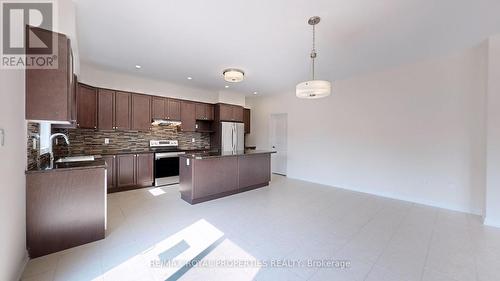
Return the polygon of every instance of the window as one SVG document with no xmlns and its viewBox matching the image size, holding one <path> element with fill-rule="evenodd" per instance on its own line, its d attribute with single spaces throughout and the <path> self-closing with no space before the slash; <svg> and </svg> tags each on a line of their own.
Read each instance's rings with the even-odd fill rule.
<svg viewBox="0 0 500 281">
<path fill-rule="evenodd" d="M 51 124 L 47 122 L 40 122 L 39 125 L 40 145 L 40 155 L 47 153 L 49 153 L 50 140 L 51 130 Z"/>
</svg>

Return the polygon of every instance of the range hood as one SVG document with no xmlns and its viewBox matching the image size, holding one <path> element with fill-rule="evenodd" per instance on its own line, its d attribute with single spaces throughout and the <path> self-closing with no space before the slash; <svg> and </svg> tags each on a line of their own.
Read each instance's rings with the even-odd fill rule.
<svg viewBox="0 0 500 281">
<path fill-rule="evenodd" d="M 153 119 L 152 124 L 152 125 L 163 126 L 177 126 L 181 125 L 181 122 L 179 121 L 175 121 L 163 119 Z"/>
</svg>

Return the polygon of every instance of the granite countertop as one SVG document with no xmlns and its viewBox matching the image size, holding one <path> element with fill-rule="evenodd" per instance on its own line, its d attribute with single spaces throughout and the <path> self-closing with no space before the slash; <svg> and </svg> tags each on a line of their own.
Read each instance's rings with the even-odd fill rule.
<svg viewBox="0 0 500 281">
<path fill-rule="evenodd" d="M 212 151 L 208 152 L 192 153 L 187 153 L 183 155 L 179 156 L 182 157 L 193 159 L 201 159 L 216 158 L 220 157 L 239 156 L 251 155 L 276 153 L 276 151 L 266 150 L 245 150 L 241 151 Z"/>
<path fill-rule="evenodd" d="M 88 169 L 101 168 L 107 168 L 105 161 L 99 156 L 95 156 L 95 160 L 91 161 L 65 162 L 66 163 L 55 163 L 51 169 L 48 163 L 39 167 L 35 167 L 27 170 L 25 174 L 44 172 L 48 172 L 68 170 Z"/>
<path fill-rule="evenodd" d="M 117 150 L 101 151 L 93 153 L 92 152 L 86 153 L 74 153 L 67 156 L 79 156 L 102 155 L 112 155 L 133 154 L 153 153 L 170 152 L 177 152 L 196 153 L 210 151 L 210 149 L 209 148 L 205 149 L 174 149 L 174 150 L 166 148 L 145 148 L 147 149 L 125 150 Z"/>
</svg>

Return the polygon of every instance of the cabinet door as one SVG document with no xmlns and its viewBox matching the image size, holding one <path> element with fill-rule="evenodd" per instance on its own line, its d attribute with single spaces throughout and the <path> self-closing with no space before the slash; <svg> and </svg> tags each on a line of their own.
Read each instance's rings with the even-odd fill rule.
<svg viewBox="0 0 500 281">
<path fill-rule="evenodd" d="M 115 95 L 114 91 L 102 89 L 98 89 L 98 129 L 103 130 L 110 130 L 114 129 L 114 113 Z"/>
<path fill-rule="evenodd" d="M 130 97 L 130 93 L 120 92 L 116 92 L 115 97 L 115 129 L 120 129 L 125 130 L 130 129 Z"/>
<path fill-rule="evenodd" d="M 206 120 L 206 105 L 201 103 L 196 103 L 195 106 L 195 112 L 196 120 Z"/>
<path fill-rule="evenodd" d="M 182 131 L 192 132 L 196 130 L 195 109 L 195 103 L 189 102 L 184 102 L 184 100 L 181 104 L 181 120 L 182 124 L 181 125 Z"/>
<path fill-rule="evenodd" d="M 71 85 L 69 80 L 71 72 L 70 55 L 71 51 L 69 39 L 64 35 L 36 27 L 26 26 L 26 30 L 25 34 L 35 33 L 37 35 L 32 38 L 50 38 L 51 41 L 54 35 L 57 41 L 58 55 L 57 59 L 58 67 L 51 69 L 46 69 L 26 68 L 25 73 L 25 115 L 27 120 L 67 121 L 71 121 L 71 106 L 69 93 Z M 32 36 L 27 36 L 25 43 L 28 54 L 40 54 L 46 48 L 30 48 L 29 41 Z M 27 55 L 27 60 L 36 58 L 36 56 Z M 4 90 L 2 88 L 2 96 Z M 4 82 L 2 81 L 2 87 Z"/>
<path fill-rule="evenodd" d="M 148 187 L 153 185 L 154 178 L 153 177 L 153 166 L 154 158 L 152 153 L 148 153 L 144 154 L 138 154 L 136 157 L 136 185 L 139 187 Z"/>
<path fill-rule="evenodd" d="M 77 126 L 80 128 L 94 129 L 97 128 L 97 92 L 95 88 L 88 86 L 80 84 L 76 95 L 77 101 Z"/>
<path fill-rule="evenodd" d="M 209 104 L 207 105 L 206 106 L 206 118 L 207 116 L 206 120 L 213 121 L 214 119 L 214 106 L 210 104 Z"/>
<path fill-rule="evenodd" d="M 117 188 L 124 188 L 131 187 L 135 186 L 136 182 L 135 178 L 136 174 L 136 154 L 125 154 L 123 155 L 117 155 L 116 160 L 117 169 L 117 173 L 116 182 Z"/>
<path fill-rule="evenodd" d="M 173 99 L 168 99 L 168 108 L 167 119 L 170 120 L 180 121 L 181 119 L 181 101 Z"/>
<path fill-rule="evenodd" d="M 114 191 L 116 188 L 116 167 L 115 163 L 116 157 L 115 155 L 106 155 L 108 156 L 103 156 L 103 160 L 106 162 L 107 168 L 107 187 L 108 191 Z"/>
<path fill-rule="evenodd" d="M 249 134 L 250 132 L 250 121 L 251 117 L 250 113 L 250 109 L 246 109 L 245 107 L 244 112 L 243 120 L 244 124 L 244 130 L 245 134 Z"/>
<path fill-rule="evenodd" d="M 221 104 L 219 106 L 219 117 L 221 121 L 233 121 L 233 109 L 231 105 Z"/>
<path fill-rule="evenodd" d="M 149 130 L 151 126 L 151 97 L 146 95 L 136 94 L 132 94 L 132 130 Z"/>
<path fill-rule="evenodd" d="M 244 115 L 243 111 L 243 107 L 239 106 L 233 106 L 233 121 L 239 122 L 243 122 L 243 115 Z"/>
<path fill-rule="evenodd" d="M 163 119 L 167 117 L 167 113 L 166 111 L 168 110 L 167 105 L 167 100 L 164 98 L 157 97 L 153 97 L 152 100 L 152 119 Z"/>
</svg>

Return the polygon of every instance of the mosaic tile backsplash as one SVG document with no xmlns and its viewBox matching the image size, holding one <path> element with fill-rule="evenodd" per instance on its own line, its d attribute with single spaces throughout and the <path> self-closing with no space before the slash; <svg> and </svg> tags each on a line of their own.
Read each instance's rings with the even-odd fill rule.
<svg viewBox="0 0 500 281">
<path fill-rule="evenodd" d="M 58 144 L 54 144 L 53 148 L 55 157 L 60 157 L 74 155 L 96 155 L 106 153 L 117 153 L 127 151 L 139 152 L 148 150 L 149 146 L 149 140 L 156 139 L 169 139 L 178 140 L 180 149 L 210 149 L 210 133 L 184 132 L 178 132 L 175 127 L 159 126 L 153 126 L 150 131 L 101 131 L 90 129 L 67 129 L 53 128 L 51 133 L 64 133 L 69 137 L 70 145 L 66 145 L 63 140 L 58 140 Z M 38 163 L 41 157 L 38 154 L 39 147 L 32 149 L 32 139 L 29 133 L 38 133 L 38 123 L 28 123 L 28 167 L 32 167 Z M 109 138 L 109 144 L 104 144 L 104 138 Z M 196 142 L 191 142 L 193 137 Z"/>
</svg>

